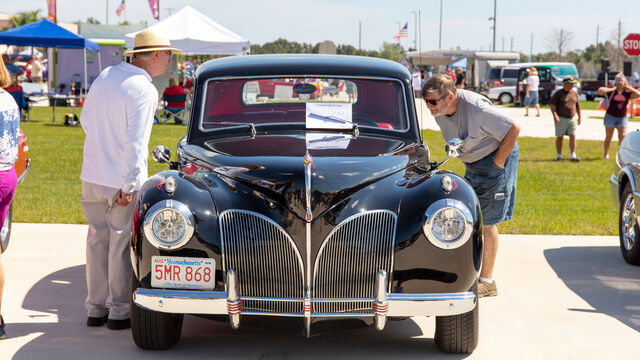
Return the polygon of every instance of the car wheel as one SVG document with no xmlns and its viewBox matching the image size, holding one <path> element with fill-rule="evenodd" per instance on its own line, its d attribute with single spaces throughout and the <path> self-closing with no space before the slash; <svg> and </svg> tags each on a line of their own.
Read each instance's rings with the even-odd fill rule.
<svg viewBox="0 0 640 360">
<path fill-rule="evenodd" d="M 12 204 L 11 204 L 7 213 L 5 220 L 0 229 L 0 247 L 3 253 L 4 253 L 8 246 L 10 238 L 12 222 Z"/>
<path fill-rule="evenodd" d="M 635 203 L 630 183 L 627 183 L 624 188 L 621 198 L 619 216 L 619 228 L 620 246 L 623 257 L 627 263 L 634 265 L 640 265 L 640 242 L 638 238 L 640 231 L 637 220 Z"/>
<path fill-rule="evenodd" d="M 513 97 L 511 94 L 507 93 L 503 93 L 499 95 L 498 101 L 502 104 L 507 104 L 513 102 Z"/>
<path fill-rule="evenodd" d="M 586 99 L 589 101 L 593 101 L 595 98 L 595 96 L 591 95 L 586 95 Z"/>
<path fill-rule="evenodd" d="M 182 314 L 163 313 L 145 309 L 138 306 L 131 300 L 131 325 L 133 338 L 136 345 L 142 349 L 153 350 L 162 350 L 170 348 L 178 342 L 181 336 L 182 327 L 184 315 Z M 132 287 L 134 292 L 140 285 L 140 284 L 133 274 Z"/>
<path fill-rule="evenodd" d="M 479 332 L 479 301 L 476 301 L 476 305 L 474 309 L 466 313 L 450 316 L 442 316 L 436 317 L 436 321 L 435 336 L 434 340 L 437 347 L 442 351 L 446 353 L 471 353 L 477 347 Z M 473 292 L 477 295 L 477 281 L 473 288 Z"/>
</svg>

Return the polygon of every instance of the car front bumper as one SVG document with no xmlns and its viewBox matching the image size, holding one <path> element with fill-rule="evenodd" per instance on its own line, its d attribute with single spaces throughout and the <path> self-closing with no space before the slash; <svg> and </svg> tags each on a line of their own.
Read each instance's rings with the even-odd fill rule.
<svg viewBox="0 0 640 360">
<path fill-rule="evenodd" d="M 474 309 L 477 303 L 477 297 L 474 292 L 440 293 L 419 294 L 411 293 L 386 293 L 387 276 L 385 271 L 380 271 L 376 284 L 376 298 L 322 299 L 312 299 L 308 295 L 303 298 L 288 298 L 246 297 L 237 295 L 236 276 L 232 270 L 227 273 L 227 291 L 210 291 L 174 290 L 139 288 L 133 293 L 133 300 L 136 305 L 149 310 L 168 313 L 222 315 L 229 315 L 232 327 L 237 328 L 240 322 L 240 315 L 255 315 L 306 318 L 308 331 L 311 318 L 332 318 L 375 317 L 376 326 L 380 331 L 384 328 L 387 317 L 435 316 L 447 316 L 465 313 Z M 300 303 L 302 311 L 298 313 L 285 313 L 244 311 L 242 304 L 246 300 L 254 300 L 292 302 Z M 312 313 L 313 304 L 333 302 L 349 302 L 352 301 L 372 301 L 371 310 L 355 313 Z"/>
</svg>

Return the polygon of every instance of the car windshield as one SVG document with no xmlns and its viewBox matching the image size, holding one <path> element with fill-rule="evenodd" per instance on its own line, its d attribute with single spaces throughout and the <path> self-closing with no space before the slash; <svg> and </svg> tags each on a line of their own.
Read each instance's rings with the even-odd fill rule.
<svg viewBox="0 0 640 360">
<path fill-rule="evenodd" d="M 284 78 L 212 79 L 206 85 L 204 110 L 201 120 L 201 128 L 205 130 L 218 128 L 236 123 L 260 125 L 265 124 L 283 124 L 300 123 L 311 129 L 352 128 L 355 124 L 359 127 L 373 127 L 392 130 L 406 130 L 408 125 L 404 90 L 400 81 L 389 79 L 376 79 L 291 77 Z"/>
</svg>

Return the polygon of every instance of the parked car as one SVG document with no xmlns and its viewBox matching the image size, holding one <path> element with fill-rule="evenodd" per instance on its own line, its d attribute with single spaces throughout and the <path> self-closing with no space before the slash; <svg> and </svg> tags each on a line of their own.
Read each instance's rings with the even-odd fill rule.
<svg viewBox="0 0 640 360">
<path fill-rule="evenodd" d="M 309 55 L 262 55 L 220 58 L 205 63 L 197 69 L 193 108 L 187 134 L 178 144 L 177 161 L 171 162 L 168 148 L 158 145 L 152 153 L 157 162 L 168 162 L 170 169 L 154 175 L 143 184 L 136 203 L 131 251 L 134 273 L 131 317 L 133 341 L 143 349 L 164 349 L 173 346 L 181 336 L 184 314 L 225 317 L 234 329 L 246 321 L 284 329 L 281 318 L 291 320 L 307 337 L 329 329 L 359 325 L 375 325 L 378 330 L 384 329 L 387 320 L 398 320 L 413 316 L 435 316 L 435 345 L 446 353 L 470 353 L 477 346 L 479 326 L 477 284 L 483 249 L 481 212 L 476 194 L 461 175 L 438 168 L 419 132 L 409 70 L 396 62 L 368 57 Z M 290 81 L 290 88 L 263 102 L 254 95 L 256 80 Z M 350 91 L 308 99 L 322 83 L 343 83 Z M 451 158 L 463 144 L 454 139 L 446 147 Z"/>
<path fill-rule="evenodd" d="M 598 96 L 597 93 L 598 88 L 606 86 L 611 87 L 613 86 L 615 77 L 617 72 L 608 73 L 607 85 L 605 85 L 605 73 L 599 73 L 596 80 L 581 80 L 582 93 L 585 94 L 586 99 L 590 101 L 594 100 Z"/>
<path fill-rule="evenodd" d="M 510 86 L 502 86 L 490 88 L 486 94 L 489 99 L 498 101 L 502 104 L 506 104 L 514 102 L 516 95 L 516 88 L 515 84 Z"/>
<path fill-rule="evenodd" d="M 610 184 L 615 203 L 618 205 L 619 215 L 618 217 L 620 246 L 621 252 L 623 257 L 627 263 L 635 265 L 640 265 L 640 229 L 638 225 L 638 215 L 640 214 L 635 204 L 640 202 L 640 195 L 639 191 L 640 183 L 640 131 L 634 131 L 627 134 L 620 144 L 615 160 L 614 173 L 610 178 Z"/>
<path fill-rule="evenodd" d="M 18 158 L 14 166 L 18 180 L 18 184 L 21 184 L 25 179 L 30 167 L 30 160 L 28 156 L 28 151 L 27 138 L 22 129 L 19 129 L 19 137 Z M 4 222 L 0 228 L 0 245 L 3 253 L 7 249 L 10 239 L 12 223 L 12 209 L 13 203 L 10 206 Z"/>
</svg>

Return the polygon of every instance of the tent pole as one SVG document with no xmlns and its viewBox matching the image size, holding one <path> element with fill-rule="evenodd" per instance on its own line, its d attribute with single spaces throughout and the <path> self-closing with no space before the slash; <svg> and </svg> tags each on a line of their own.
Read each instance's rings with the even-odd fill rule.
<svg viewBox="0 0 640 360">
<path fill-rule="evenodd" d="M 98 47 L 97 53 L 98 57 L 99 73 L 103 72 L 102 71 L 101 60 L 100 54 L 100 50 Z"/>
<path fill-rule="evenodd" d="M 87 88 L 88 90 L 87 77 L 87 71 L 86 52 L 86 48 L 83 48 L 84 58 L 84 86 L 86 87 L 85 92 Z M 80 89 L 80 95 L 82 95 L 82 86 Z"/>
</svg>

